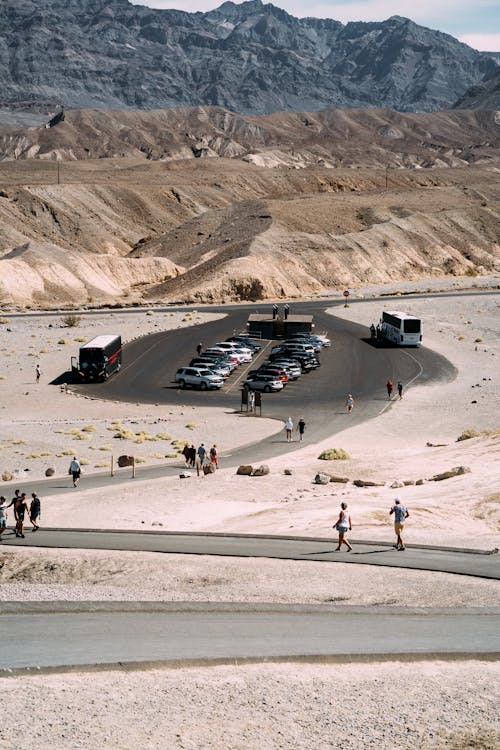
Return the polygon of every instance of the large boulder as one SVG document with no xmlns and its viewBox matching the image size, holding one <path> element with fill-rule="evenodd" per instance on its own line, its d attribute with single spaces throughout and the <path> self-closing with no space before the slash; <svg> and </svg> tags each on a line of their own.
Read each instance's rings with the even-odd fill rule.
<svg viewBox="0 0 500 750">
<path fill-rule="evenodd" d="M 435 475 L 431 477 L 431 481 L 440 481 L 460 475 L 471 472 L 471 468 L 464 466 L 459 466 L 451 469 L 445 472 Z"/>
<path fill-rule="evenodd" d="M 253 467 L 250 465 L 240 465 L 237 469 L 236 474 L 239 475 L 251 476 L 253 472 Z"/>
<path fill-rule="evenodd" d="M 315 476 L 314 480 L 314 484 L 325 485 L 329 484 L 331 478 L 329 474 L 321 473 L 317 473 Z"/>
<path fill-rule="evenodd" d="M 341 476 L 335 475 L 331 475 L 330 478 L 330 482 L 337 483 L 348 483 L 350 478 Z"/>
<path fill-rule="evenodd" d="M 268 465 L 261 465 L 252 471 L 252 476 L 262 476 L 267 475 L 271 472 Z"/>
</svg>

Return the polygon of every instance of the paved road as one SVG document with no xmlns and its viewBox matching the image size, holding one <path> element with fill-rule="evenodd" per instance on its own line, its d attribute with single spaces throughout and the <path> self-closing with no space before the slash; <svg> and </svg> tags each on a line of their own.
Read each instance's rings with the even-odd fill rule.
<svg viewBox="0 0 500 750">
<path fill-rule="evenodd" d="M 354 563 L 437 571 L 495 579 L 500 579 L 500 555 L 454 549 L 411 545 L 403 552 L 398 552 L 387 542 L 354 542 L 354 552 L 335 552 L 336 540 L 330 539 L 299 537 L 177 533 L 161 532 L 129 532 L 44 529 L 35 533 L 28 531 L 24 540 L 17 538 L 12 533 L 4 534 L 2 548 L 10 545 L 64 548 L 125 550 L 185 554 L 248 557 L 260 557 L 309 561 Z"/>
<path fill-rule="evenodd" d="M 235 605 L 173 604 L 139 602 L 135 603 L 92 604 L 50 603 L 51 611 L 42 602 L 19 611 L 19 605 L 4 606 L 0 619 L 0 670 L 46 669 L 88 665 L 157 666 L 161 663 L 171 665 L 298 659 L 343 662 L 371 658 L 415 658 L 447 656 L 498 658 L 500 650 L 500 609 L 461 609 L 403 610 L 382 608 L 288 605 Z"/>
</svg>

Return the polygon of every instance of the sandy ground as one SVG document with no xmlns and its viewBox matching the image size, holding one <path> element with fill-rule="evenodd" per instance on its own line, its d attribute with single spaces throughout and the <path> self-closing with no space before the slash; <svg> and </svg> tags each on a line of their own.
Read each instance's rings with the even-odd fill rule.
<svg viewBox="0 0 500 750">
<path fill-rule="evenodd" d="M 104 489 L 96 493 L 82 487 L 57 498 L 42 498 L 42 524 L 148 529 L 161 523 L 164 529 L 331 535 L 340 500 L 347 500 L 353 517 L 353 539 L 392 539 L 388 510 L 396 494 L 410 507 L 407 541 L 486 548 L 498 547 L 500 458 L 499 410 L 500 292 L 493 295 L 420 301 L 407 297 L 391 305 L 423 316 L 426 345 L 445 355 L 459 371 L 453 383 L 428 386 L 406 384 L 403 401 L 393 401 L 376 419 L 317 444 L 310 432 L 301 451 L 269 460 L 270 475 L 258 478 L 237 477 L 232 469 L 221 468 L 214 476 L 121 484 L 120 491 Z M 394 664 L 272 665 L 132 673 L 79 674 L 1 678 L 3 706 L 10 716 L 27 716 L 18 727 L 0 730 L 0 748 L 114 748 L 330 748 L 483 748 L 500 748 L 497 704 L 498 664 L 482 662 Z M 0 550 L 0 598 L 4 600 L 51 599 L 124 599 L 370 603 L 407 606 L 498 606 L 499 583 L 443 574 L 315 563 L 224 559 L 107 552 L 52 551 L 27 548 Z M 54 340 L 41 360 L 44 378 L 37 387 L 32 380 L 40 349 L 39 337 L 47 322 L 16 318 L 1 326 L 2 356 L 1 466 L 22 471 L 29 460 L 31 478 L 49 462 L 65 474 L 68 450 L 87 455 L 93 469 L 98 448 L 111 443 L 109 426 L 114 418 L 154 436 L 165 431 L 179 439 L 230 441 L 242 425 L 236 416 L 171 409 L 160 425 L 152 408 L 96 402 L 57 392 L 45 399 L 46 382 L 66 367 L 70 347 L 56 343 L 68 331 L 54 331 Z M 333 311 L 369 326 L 388 304 L 374 295 L 371 301 Z M 156 330 L 160 326 L 202 323 L 202 314 L 194 320 L 160 320 L 141 312 L 136 319 L 118 323 L 131 326 L 125 337 Z M 348 484 L 313 485 L 313 476 L 318 470 L 381 482 L 384 486 L 361 488 Z M 276 422 L 247 419 L 242 444 L 276 430 Z M 166 438 L 134 444 L 148 462 L 153 451 L 168 453 Z M 317 456 L 326 447 L 341 447 L 352 456 L 347 461 L 323 462 Z M 427 481 L 434 474 L 459 465 L 470 467 L 470 473 L 440 482 Z M 74 441 L 74 432 L 92 423 L 91 441 Z M 474 428 L 478 437 L 456 443 L 463 430 Z M 15 346 L 10 344 L 5 327 L 16 327 Z M 395 488 L 389 485 L 422 478 L 426 481 Z M 26 455 L 44 450 L 52 455 L 29 459 Z M 43 705 L 38 710 L 37 697 L 43 689 Z M 184 427 L 189 421 L 198 424 L 194 430 Z M 34 722 L 27 718 L 36 705 Z M 89 333 L 83 326 L 74 336 Z"/>
</svg>

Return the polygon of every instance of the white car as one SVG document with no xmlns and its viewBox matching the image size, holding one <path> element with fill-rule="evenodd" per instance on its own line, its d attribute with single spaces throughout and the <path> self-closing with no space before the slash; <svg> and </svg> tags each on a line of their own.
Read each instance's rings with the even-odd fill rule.
<svg viewBox="0 0 500 750">
<path fill-rule="evenodd" d="M 203 390 L 214 388 L 222 388 L 224 382 L 223 378 L 207 369 L 198 367 L 181 367 L 176 371 L 175 380 L 181 389 L 187 386 L 198 387 Z"/>
<path fill-rule="evenodd" d="M 257 374 L 256 374 L 246 380 L 243 384 L 243 388 L 247 390 L 255 390 L 267 392 L 282 390 L 284 386 L 282 381 L 274 375 Z"/>
</svg>

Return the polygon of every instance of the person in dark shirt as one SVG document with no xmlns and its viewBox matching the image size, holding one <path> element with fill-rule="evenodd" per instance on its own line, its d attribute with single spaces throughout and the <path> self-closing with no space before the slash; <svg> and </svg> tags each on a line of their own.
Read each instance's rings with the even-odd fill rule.
<svg viewBox="0 0 500 750">
<path fill-rule="evenodd" d="M 32 500 L 30 506 L 30 521 L 33 527 L 33 531 L 37 531 L 39 528 L 38 522 L 39 522 L 41 511 L 41 507 L 40 500 L 34 491 L 32 494 Z"/>
</svg>

